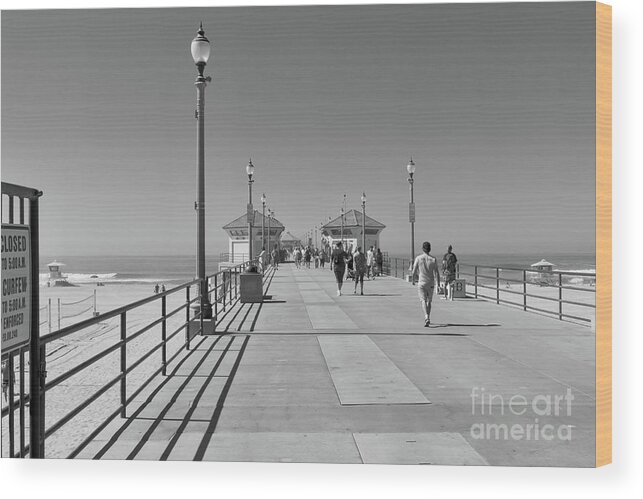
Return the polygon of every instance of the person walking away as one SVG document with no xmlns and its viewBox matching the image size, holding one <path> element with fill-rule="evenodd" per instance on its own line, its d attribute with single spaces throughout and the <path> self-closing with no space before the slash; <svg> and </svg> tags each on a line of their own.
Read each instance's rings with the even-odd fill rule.
<svg viewBox="0 0 643 499">
<path fill-rule="evenodd" d="M 315 264 L 314 265 L 316 269 L 319 268 L 320 259 L 319 254 L 319 252 L 317 248 L 315 248 L 314 251 L 314 260 Z"/>
<path fill-rule="evenodd" d="M 370 279 L 372 275 L 373 279 L 374 277 L 374 248 L 372 245 L 367 252 L 366 254 L 367 278 Z"/>
<path fill-rule="evenodd" d="M 343 246 L 341 241 L 339 241 L 336 248 L 331 255 L 331 265 L 333 269 L 335 275 L 337 286 L 337 296 L 341 296 L 341 292 L 343 284 L 344 276 L 346 269 L 346 262 L 350 256 L 343 250 Z"/>
<path fill-rule="evenodd" d="M 442 267 L 444 276 L 444 280 L 445 298 L 453 301 L 453 283 L 455 279 L 456 275 L 456 267 L 457 259 L 456 255 L 452 251 L 452 245 L 449 244 L 447 252 L 443 257 L 442 263 Z"/>
<path fill-rule="evenodd" d="M 367 260 L 366 256 L 362 253 L 361 249 L 362 248 L 358 246 L 356 251 L 353 256 L 354 268 L 354 279 L 355 283 L 354 294 L 358 293 L 357 292 L 357 288 L 358 282 L 360 285 L 360 295 L 363 295 L 364 279 L 365 274 L 367 271 Z"/>
<path fill-rule="evenodd" d="M 324 268 L 326 255 L 324 250 L 321 250 L 319 253 L 319 260 L 320 266 L 322 269 Z"/>
<path fill-rule="evenodd" d="M 383 269 L 383 255 L 380 248 L 378 248 L 376 253 L 375 256 L 375 262 L 377 273 L 380 277 L 382 275 Z"/>
<path fill-rule="evenodd" d="M 277 247 L 276 247 L 272 250 L 271 254 L 272 260 L 273 265 L 276 270 L 278 269 L 279 257 L 279 255 Z"/>
<path fill-rule="evenodd" d="M 259 270 L 263 275 L 264 270 L 266 254 L 265 247 L 262 247 L 261 253 L 258 256 L 258 262 Z"/>
<path fill-rule="evenodd" d="M 298 270 L 301 266 L 302 254 L 300 246 L 295 249 L 294 259 L 295 259 L 296 268 L 298 268 Z"/>
<path fill-rule="evenodd" d="M 439 288 L 440 282 L 440 276 L 436 259 L 430 253 L 431 245 L 427 240 L 423 244 L 423 254 L 419 255 L 415 260 L 412 269 L 412 279 L 413 285 L 415 285 L 417 276 L 418 294 L 424 314 L 425 322 L 424 327 L 430 327 L 430 318 L 432 298 L 436 282 Z"/>
<path fill-rule="evenodd" d="M 307 246 L 305 250 L 304 256 L 305 264 L 306 268 L 310 268 L 310 264 L 311 256 L 310 248 Z"/>
<path fill-rule="evenodd" d="M 352 244 L 349 248 L 348 253 L 347 269 L 346 280 L 354 278 L 354 270 L 353 253 L 353 249 Z"/>
</svg>

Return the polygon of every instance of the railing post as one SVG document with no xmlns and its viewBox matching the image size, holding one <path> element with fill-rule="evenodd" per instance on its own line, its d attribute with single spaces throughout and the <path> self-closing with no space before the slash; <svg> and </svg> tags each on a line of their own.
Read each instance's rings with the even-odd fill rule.
<svg viewBox="0 0 643 499">
<path fill-rule="evenodd" d="M 523 310 L 526 311 L 527 309 L 527 283 L 526 270 L 523 270 Z"/>
<path fill-rule="evenodd" d="M 186 311 L 185 334 L 185 340 L 186 350 L 189 350 L 190 346 L 190 286 L 186 286 Z"/>
<path fill-rule="evenodd" d="M 228 270 L 229 278 L 229 290 L 230 288 L 229 305 L 231 305 L 232 304 L 233 296 L 232 275 L 232 270 L 230 269 Z"/>
<path fill-rule="evenodd" d="M 166 306 L 166 296 L 164 295 L 161 300 L 161 312 L 163 320 L 161 326 L 162 346 L 161 350 L 162 362 L 162 375 L 166 377 L 167 371 L 167 330 L 166 317 L 167 313 Z"/>
<path fill-rule="evenodd" d="M 97 308 L 96 291 L 95 289 L 93 292 L 93 316 L 96 316 Z"/>
<path fill-rule="evenodd" d="M 61 328 L 61 300 L 62 299 L 58 298 L 58 330 L 62 329 Z"/>
<path fill-rule="evenodd" d="M 8 382 L 8 411 L 9 441 L 9 457 L 11 458 L 15 457 L 15 423 L 14 418 L 15 414 L 14 403 L 15 396 L 14 389 L 14 353 L 10 352 L 7 359 L 7 371 L 8 379 L 2 381 Z"/>
<path fill-rule="evenodd" d="M 478 266 L 474 266 L 474 295 L 477 300 L 478 297 Z"/>
<path fill-rule="evenodd" d="M 218 278 L 218 273 L 214 275 L 214 295 L 215 293 L 214 302 L 214 308 L 213 321 L 216 325 L 216 323 L 218 312 L 218 301 L 219 297 Z"/>
<path fill-rule="evenodd" d="M 121 418 L 126 418 L 127 381 L 127 376 L 126 372 L 127 368 L 127 358 L 126 351 L 127 347 L 126 343 L 127 335 L 127 327 L 126 312 L 122 312 L 120 318 L 120 339 L 121 343 L 120 352 L 120 368 L 121 372 L 120 391 L 121 413 Z"/>
<path fill-rule="evenodd" d="M 51 298 L 49 298 L 48 301 L 48 328 L 50 334 L 52 330 L 51 317 Z"/>
<path fill-rule="evenodd" d="M 32 282 L 31 283 L 31 337 L 29 347 L 29 381 L 30 403 L 29 409 L 30 425 L 30 458 L 45 458 L 45 415 L 46 351 L 45 346 L 40 344 L 39 317 L 39 291 L 38 287 L 39 255 L 39 204 L 38 197 L 42 193 L 38 193 L 35 197 L 30 199 L 29 206 L 29 224 L 31 236 L 30 240 Z"/>
<path fill-rule="evenodd" d="M 563 320 L 563 296 L 562 279 L 562 275 L 560 272 L 558 275 L 559 298 L 559 320 Z"/>
<path fill-rule="evenodd" d="M 25 457 L 25 401 L 23 397 L 25 394 L 25 357 L 24 355 L 25 349 L 21 348 L 19 353 L 20 365 L 20 383 L 19 387 L 20 393 L 20 457 L 23 458 Z"/>
<path fill-rule="evenodd" d="M 499 270 L 500 270 L 497 266 L 496 269 L 496 300 L 498 305 L 500 302 L 500 291 L 499 280 L 500 282 L 499 275 Z"/>
<path fill-rule="evenodd" d="M 200 303 L 199 312 L 200 316 L 199 317 L 199 329 L 200 327 L 199 335 L 202 336 L 204 335 L 203 324 L 203 300 L 204 299 L 200 298 L 199 303 Z M 206 277 L 204 285 L 202 282 L 199 287 L 201 295 L 204 289 L 209 300 L 207 301 L 211 303 L 209 296 L 208 281 Z"/>
</svg>

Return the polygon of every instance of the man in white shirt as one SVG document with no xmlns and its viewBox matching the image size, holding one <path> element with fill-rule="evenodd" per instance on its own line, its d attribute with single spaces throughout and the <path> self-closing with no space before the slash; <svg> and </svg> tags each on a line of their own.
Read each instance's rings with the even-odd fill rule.
<svg viewBox="0 0 643 499">
<path fill-rule="evenodd" d="M 439 288 L 440 282 L 440 276 L 436 259 L 430 254 L 431 246 L 430 242 L 423 242 L 423 253 L 415 259 L 412 270 L 412 277 L 413 285 L 415 285 L 417 275 L 418 291 L 418 295 L 420 299 L 425 318 L 425 327 L 430 327 L 431 302 L 436 283 Z"/>
</svg>

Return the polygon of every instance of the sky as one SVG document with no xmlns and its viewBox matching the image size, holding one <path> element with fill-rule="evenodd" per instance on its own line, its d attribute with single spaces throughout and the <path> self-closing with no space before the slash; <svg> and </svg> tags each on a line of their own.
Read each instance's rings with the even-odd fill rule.
<svg viewBox="0 0 643 499">
<path fill-rule="evenodd" d="M 201 21 L 213 48 L 205 73 L 213 78 L 206 91 L 206 252 L 213 255 L 227 250 L 227 236 L 221 227 L 245 212 L 247 197 L 246 165 L 250 157 L 256 167 L 254 190 L 257 209 L 262 191 L 287 231 L 299 235 L 338 214 L 346 193 L 348 209 L 359 208 L 361 192 L 367 192 L 367 214 L 388 226 L 381 234 L 381 249 L 397 254 L 409 251 L 407 162 L 412 155 L 415 164 L 416 244 L 428 239 L 436 248 L 452 244 L 460 253 L 592 253 L 594 249 L 595 169 L 594 117 L 594 3 L 389 5 L 360 6 L 2 11 L 2 180 L 41 189 L 41 255 L 165 255 L 194 253 L 196 244 L 196 171 L 195 68 L 189 46 Z"/>
</svg>

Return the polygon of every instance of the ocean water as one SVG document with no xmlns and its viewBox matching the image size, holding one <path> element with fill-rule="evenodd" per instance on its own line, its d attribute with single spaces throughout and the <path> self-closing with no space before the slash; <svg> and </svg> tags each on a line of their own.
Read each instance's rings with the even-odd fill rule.
<svg viewBox="0 0 643 499">
<path fill-rule="evenodd" d="M 63 256 L 57 255 L 56 257 L 44 256 L 40 257 L 40 285 L 45 286 L 49 276 L 47 264 L 55 260 L 64 264 L 61 270 L 70 283 L 79 284 L 95 283 L 99 281 L 107 285 L 112 284 L 155 284 L 176 285 L 193 280 L 196 274 L 196 261 L 194 255 L 164 256 Z M 206 257 L 206 274 L 212 274 L 218 270 L 219 256 L 214 256 Z"/>
<path fill-rule="evenodd" d="M 126 284 L 163 283 L 167 285 L 179 284 L 192 280 L 196 274 L 195 256 L 190 255 L 172 256 L 42 256 L 40 263 L 40 277 L 41 285 L 45 285 L 49 275 L 47 263 L 56 260 L 65 264 L 62 271 L 70 282 L 79 284 L 96 282 Z M 501 268 L 506 267 L 529 268 L 532 263 L 545 259 L 553 264 L 555 270 L 590 273 L 595 272 L 595 256 L 591 254 L 475 254 L 457 253 L 459 262 L 463 264 L 496 266 Z M 210 274 L 218 271 L 219 256 L 206 257 L 206 272 Z M 408 255 L 391 255 L 391 257 L 408 260 Z M 441 260 L 442 253 L 433 252 Z"/>
</svg>

